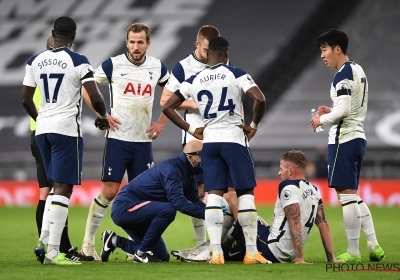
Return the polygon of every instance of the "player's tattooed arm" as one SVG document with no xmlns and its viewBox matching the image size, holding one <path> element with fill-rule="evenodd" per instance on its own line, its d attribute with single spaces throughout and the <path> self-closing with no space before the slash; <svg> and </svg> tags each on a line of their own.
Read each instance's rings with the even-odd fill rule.
<svg viewBox="0 0 400 280">
<path fill-rule="evenodd" d="M 319 229 L 322 242 L 322 243 L 324 247 L 328 263 L 329 262 L 335 262 L 334 254 L 333 249 L 333 245 L 330 228 L 325 215 L 324 208 L 323 204 L 322 203 L 318 206 L 317 210 L 317 214 L 315 219 L 315 223 Z"/>
<path fill-rule="evenodd" d="M 287 206 L 284 209 L 286 218 L 287 218 L 288 223 L 292 242 L 294 250 L 296 261 L 296 263 L 304 263 L 303 256 L 302 232 L 301 216 L 299 203 L 295 203 Z"/>
<path fill-rule="evenodd" d="M 317 209 L 317 214 L 315 220 L 315 224 L 317 225 L 321 223 L 321 222 L 326 223 L 327 223 L 327 222 L 324 210 L 323 204 L 320 204 Z"/>
</svg>

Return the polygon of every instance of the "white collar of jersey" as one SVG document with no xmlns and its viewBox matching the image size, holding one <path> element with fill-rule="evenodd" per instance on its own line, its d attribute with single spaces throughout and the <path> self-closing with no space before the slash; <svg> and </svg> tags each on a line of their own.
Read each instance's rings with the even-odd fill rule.
<svg viewBox="0 0 400 280">
<path fill-rule="evenodd" d="M 137 66 L 140 66 L 144 64 L 146 60 L 147 56 L 145 54 L 144 59 L 142 63 L 137 63 L 132 60 L 131 59 L 128 52 L 126 53 L 125 54 L 125 55 L 128 60 L 128 61 Z"/>
<path fill-rule="evenodd" d="M 201 60 L 198 58 L 197 57 L 195 53 L 195 50 L 194 52 L 193 50 L 192 55 L 194 58 L 196 60 L 202 63 L 207 65 L 208 63 L 209 62 Z"/>
</svg>

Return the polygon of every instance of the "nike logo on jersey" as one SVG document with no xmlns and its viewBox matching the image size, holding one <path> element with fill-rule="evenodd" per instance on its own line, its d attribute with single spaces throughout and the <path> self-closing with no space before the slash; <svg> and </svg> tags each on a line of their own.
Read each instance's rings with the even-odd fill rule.
<svg viewBox="0 0 400 280">
<path fill-rule="evenodd" d="M 236 255 L 240 253 L 241 251 L 236 252 L 232 253 L 231 250 L 228 255 L 231 257 Z"/>
<path fill-rule="evenodd" d="M 121 73 L 121 77 L 122 76 L 128 75 L 128 73 Z"/>
<path fill-rule="evenodd" d="M 111 249 L 107 246 L 108 244 L 108 243 L 112 237 L 113 236 L 111 233 L 104 244 L 104 251 L 107 251 Z"/>
</svg>

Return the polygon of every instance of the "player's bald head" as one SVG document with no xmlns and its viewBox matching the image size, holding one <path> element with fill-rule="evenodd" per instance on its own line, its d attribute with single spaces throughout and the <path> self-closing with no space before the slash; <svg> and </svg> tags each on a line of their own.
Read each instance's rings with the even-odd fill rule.
<svg viewBox="0 0 400 280">
<path fill-rule="evenodd" d="M 184 146 L 183 152 L 187 154 L 199 152 L 202 150 L 203 144 L 201 141 L 197 140 L 193 140 L 189 142 Z"/>
<path fill-rule="evenodd" d="M 53 47 L 54 45 L 54 39 L 52 35 L 51 35 L 47 38 L 46 47 L 46 48 Z"/>
</svg>

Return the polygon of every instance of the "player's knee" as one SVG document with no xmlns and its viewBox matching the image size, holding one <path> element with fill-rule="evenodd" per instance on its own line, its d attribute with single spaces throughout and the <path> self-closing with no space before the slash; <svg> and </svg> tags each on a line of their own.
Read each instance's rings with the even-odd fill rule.
<svg viewBox="0 0 400 280">
<path fill-rule="evenodd" d="M 103 182 L 101 190 L 102 195 L 108 200 L 110 201 L 114 199 L 117 194 L 119 190 L 120 183 L 108 181 L 109 182 Z"/>
<path fill-rule="evenodd" d="M 171 222 L 175 219 L 176 213 L 176 209 L 171 206 L 170 207 L 166 207 L 159 212 L 160 216 L 165 219 L 169 219 Z"/>
</svg>

